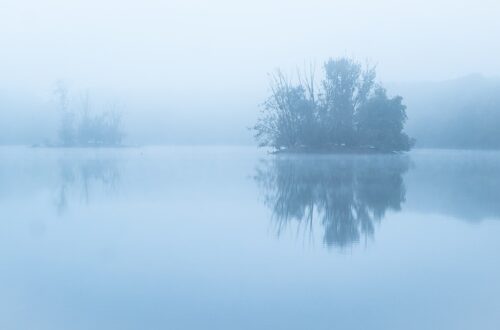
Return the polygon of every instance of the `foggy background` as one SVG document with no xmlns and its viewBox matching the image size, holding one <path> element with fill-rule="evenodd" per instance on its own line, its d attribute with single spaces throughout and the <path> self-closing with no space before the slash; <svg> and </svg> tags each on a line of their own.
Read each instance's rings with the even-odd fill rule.
<svg viewBox="0 0 500 330">
<path fill-rule="evenodd" d="M 54 84 L 59 80 L 65 81 L 75 100 L 88 89 L 94 110 L 117 104 L 123 113 L 127 144 L 253 144 L 252 134 L 246 128 L 253 125 L 258 115 L 259 107 L 268 94 L 267 74 L 279 67 L 290 73 L 306 62 L 316 62 L 319 75 L 323 61 L 330 57 L 351 56 L 377 64 L 378 77 L 392 94 L 401 94 L 408 108 L 407 134 L 417 138 L 417 146 L 446 147 L 500 147 L 500 139 L 494 135 L 500 119 L 500 23 L 498 19 L 500 4 L 494 0 L 458 1 L 352 1 L 287 0 L 277 1 L 185 1 L 115 1 L 79 0 L 11 1 L 1 0 L 0 8 L 0 144 L 28 144 L 57 139 L 58 112 L 53 97 Z"/>
</svg>

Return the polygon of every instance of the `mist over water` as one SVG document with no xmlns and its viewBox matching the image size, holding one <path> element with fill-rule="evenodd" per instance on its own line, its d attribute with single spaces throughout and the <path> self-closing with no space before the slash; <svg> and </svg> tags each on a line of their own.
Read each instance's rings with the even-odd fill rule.
<svg viewBox="0 0 500 330">
<path fill-rule="evenodd" d="M 0 330 L 66 330 L 255 329 L 498 330 L 500 322 L 500 115 L 500 2 L 496 0 L 355 0 L 335 1 L 313 0 L 168 0 L 1 0 L 0 9 Z"/>
<path fill-rule="evenodd" d="M 376 329 L 468 328 L 495 329 L 498 322 L 499 267 L 495 262 L 500 230 L 500 210 L 496 199 L 500 191 L 500 156 L 499 152 L 418 150 L 405 155 L 283 155 L 278 157 L 253 148 L 231 147 L 164 147 L 105 149 L 42 149 L 3 147 L 0 167 L 1 251 L 3 270 L 0 276 L 2 328 L 19 329 L 110 329 L 164 328 L 165 324 L 179 329 L 210 328 L 244 328 L 329 329 L 334 323 L 345 329 L 371 328 Z"/>
</svg>

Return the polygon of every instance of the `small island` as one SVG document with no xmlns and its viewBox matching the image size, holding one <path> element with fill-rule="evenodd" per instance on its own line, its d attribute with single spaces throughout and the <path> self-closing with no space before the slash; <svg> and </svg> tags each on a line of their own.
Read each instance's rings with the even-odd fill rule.
<svg viewBox="0 0 500 330">
<path fill-rule="evenodd" d="M 64 83 L 58 81 L 54 93 L 57 100 L 60 116 L 60 122 L 58 132 L 58 142 L 54 144 L 46 144 L 55 147 L 64 147 L 68 148 L 75 147 L 122 147 L 122 141 L 125 135 L 122 128 L 122 114 L 118 111 L 117 106 L 112 104 L 105 110 L 96 112 L 92 110 L 89 93 L 84 93 L 79 96 L 80 106 L 73 104 L 74 98 L 70 97 L 68 89 Z"/>
<path fill-rule="evenodd" d="M 317 82 L 313 67 L 299 71 L 297 82 L 293 82 L 279 70 L 270 76 L 271 95 L 263 104 L 262 113 L 253 129 L 260 146 L 273 148 L 277 152 L 353 152 L 357 153 L 374 152 L 387 153 L 408 151 L 416 142 L 403 131 L 407 117 L 406 106 L 402 104 L 402 96 L 388 97 L 386 90 L 376 81 L 376 68 L 369 66 L 364 67 L 358 62 L 349 58 L 329 59 L 323 66 L 324 77 Z"/>
</svg>

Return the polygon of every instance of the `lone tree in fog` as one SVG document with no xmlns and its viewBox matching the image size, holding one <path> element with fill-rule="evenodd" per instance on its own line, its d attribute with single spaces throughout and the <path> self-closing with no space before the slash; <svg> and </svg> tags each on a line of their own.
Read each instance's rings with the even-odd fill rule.
<svg viewBox="0 0 500 330">
<path fill-rule="evenodd" d="M 375 82 L 376 74 L 374 67 L 362 68 L 361 64 L 349 58 L 341 58 L 328 60 L 323 66 L 324 78 L 317 84 L 312 69 L 300 75 L 298 83 L 294 83 L 280 71 L 271 76 L 271 96 L 264 102 L 262 114 L 254 128 L 256 138 L 261 146 L 269 146 L 279 150 L 325 150 L 364 149 L 388 152 L 409 150 L 413 142 L 403 131 L 406 118 L 405 107 L 400 96 L 389 98 L 385 90 Z"/>
<path fill-rule="evenodd" d="M 55 94 L 58 100 L 61 119 L 58 137 L 59 136 L 60 146 L 69 147 L 77 146 L 81 147 L 92 146 L 117 146 L 121 145 L 124 134 L 122 128 L 122 120 L 121 113 L 116 110 L 116 107 L 112 107 L 108 110 L 100 113 L 92 113 L 91 108 L 89 95 L 85 93 L 81 100 L 80 112 L 76 113 L 71 106 L 68 94 L 68 90 L 63 83 L 58 83 L 56 87 Z"/>
</svg>

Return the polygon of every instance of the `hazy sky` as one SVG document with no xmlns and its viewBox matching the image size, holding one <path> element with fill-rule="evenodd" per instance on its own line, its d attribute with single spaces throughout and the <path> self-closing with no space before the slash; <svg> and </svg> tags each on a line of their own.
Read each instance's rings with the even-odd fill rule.
<svg viewBox="0 0 500 330">
<path fill-rule="evenodd" d="M 213 113 L 230 113 L 237 110 L 255 108 L 267 91 L 267 73 L 278 67 L 290 70 L 306 61 L 321 62 L 331 56 L 349 55 L 378 64 L 379 78 L 385 81 L 439 80 L 452 78 L 475 72 L 487 75 L 500 75 L 500 2 L 496 0 L 421 0 L 417 1 L 375 0 L 344 0 L 340 1 L 300 0 L 260 0 L 246 1 L 224 0 L 141 0 L 0 0 L 0 90 L 31 90 L 41 94 L 48 93 L 56 80 L 63 79 L 76 86 L 117 91 L 135 97 L 137 105 L 149 95 L 163 98 L 164 108 L 183 107 L 184 116 L 188 117 L 203 105 Z M 144 107 L 162 111 L 160 107 L 152 104 Z"/>
<path fill-rule="evenodd" d="M 224 0 L 203 1 L 185 0 L 155 1 L 105 0 L 0 0 L 1 83 L 42 86 L 60 78 L 76 81 L 80 84 L 100 87 L 133 88 L 169 86 L 182 91 L 195 87 L 221 89 L 252 85 L 259 86 L 267 72 L 278 66 L 291 67 L 306 60 L 322 61 L 329 56 L 352 55 L 378 63 L 380 75 L 385 80 L 433 80 L 450 78 L 473 72 L 500 75 L 500 19 L 500 2 L 493 0 L 400 1 L 382 0 L 369 1 L 363 0 L 325 1 L 313 0 L 260 0 L 246 1 Z"/>
</svg>

